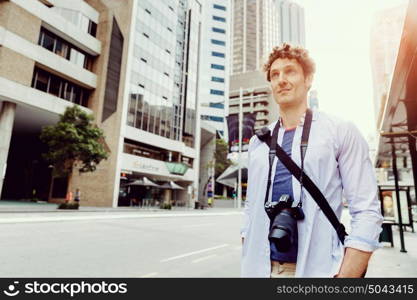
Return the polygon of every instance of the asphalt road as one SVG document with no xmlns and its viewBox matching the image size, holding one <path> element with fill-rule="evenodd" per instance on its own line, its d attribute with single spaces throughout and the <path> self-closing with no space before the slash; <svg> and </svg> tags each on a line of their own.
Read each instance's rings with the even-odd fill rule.
<svg viewBox="0 0 417 300">
<path fill-rule="evenodd" d="M 0 224 L 0 239 L 2 245 L 0 251 L 0 277 L 240 277 L 240 259 L 241 249 L 239 233 L 242 216 L 234 213 L 229 215 L 213 216 L 208 215 L 181 217 L 129 218 L 86 220 L 72 220 L 40 222 Z"/>
<path fill-rule="evenodd" d="M 213 209 L 200 213 L 194 210 L 181 212 L 115 212 L 95 213 L 91 212 L 11 214 L 7 213 L 0 214 L 0 277 L 144 277 L 239 277 L 241 248 L 239 232 L 242 216 L 238 211 Z M 415 277 L 417 273 L 417 234 L 408 231 L 404 233 L 407 253 L 399 252 L 400 241 L 397 228 L 393 228 L 395 247 L 391 248 L 390 243 L 385 243 L 373 254 L 368 268 L 367 277 Z M 341 217 L 349 232 L 349 215 L 346 209 Z"/>
</svg>

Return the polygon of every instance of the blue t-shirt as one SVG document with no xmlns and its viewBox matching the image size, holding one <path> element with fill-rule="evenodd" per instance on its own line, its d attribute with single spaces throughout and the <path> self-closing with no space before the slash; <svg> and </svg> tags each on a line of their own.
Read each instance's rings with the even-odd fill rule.
<svg viewBox="0 0 417 300">
<path fill-rule="evenodd" d="M 293 198 L 292 179 L 292 175 L 288 169 L 278 159 L 276 166 L 276 170 L 273 183 L 272 197 L 272 201 L 278 201 L 281 195 L 287 194 Z M 292 246 L 289 251 L 284 253 L 277 250 L 274 243 L 270 242 L 271 254 L 270 259 L 275 261 L 295 263 L 297 259 L 298 243 L 298 235 L 296 234 L 294 237 L 294 242 Z M 291 152 L 293 140 L 295 132 L 295 128 L 293 129 L 288 129 L 285 131 L 281 147 L 291 158 Z M 297 234 L 297 230 L 295 231 Z"/>
</svg>

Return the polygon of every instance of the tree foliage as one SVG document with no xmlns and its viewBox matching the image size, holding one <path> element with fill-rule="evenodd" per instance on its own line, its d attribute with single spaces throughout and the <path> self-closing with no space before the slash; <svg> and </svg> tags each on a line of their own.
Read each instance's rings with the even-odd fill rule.
<svg viewBox="0 0 417 300">
<path fill-rule="evenodd" d="M 101 161 L 108 158 L 108 153 L 104 144 L 104 132 L 93 123 L 94 117 L 80 109 L 78 106 L 74 105 L 75 106 L 67 108 L 57 124 L 44 127 L 39 138 L 48 146 L 48 152 L 42 155 L 54 168 L 54 176 L 62 176 L 72 174 L 73 166 L 76 164 L 80 173 L 87 172 L 94 172 Z"/>
<path fill-rule="evenodd" d="M 216 139 L 215 163 L 215 178 L 216 178 L 224 172 L 232 163 L 229 159 L 227 159 L 228 150 L 228 146 L 227 142 L 222 139 Z"/>
</svg>

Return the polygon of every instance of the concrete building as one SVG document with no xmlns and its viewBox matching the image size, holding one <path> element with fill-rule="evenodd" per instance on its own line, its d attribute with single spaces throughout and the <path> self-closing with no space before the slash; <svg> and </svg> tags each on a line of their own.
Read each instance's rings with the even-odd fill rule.
<svg viewBox="0 0 417 300">
<path fill-rule="evenodd" d="M 278 114 L 278 107 L 271 93 L 269 84 L 262 73 L 258 71 L 254 71 L 233 75 L 233 79 L 231 81 L 229 99 L 230 106 L 229 109 L 229 115 L 239 114 L 240 88 L 244 88 L 243 99 L 243 114 L 248 113 L 256 113 L 255 130 L 259 129 L 269 124 Z"/>
<path fill-rule="evenodd" d="M 305 25 L 304 8 L 294 2 L 286 0 L 276 0 L 279 2 L 280 10 L 280 43 L 288 42 L 292 44 L 297 45 L 305 46 Z"/>
<path fill-rule="evenodd" d="M 199 107 L 197 102 L 199 73 L 198 69 L 201 23 L 201 3 L 195 0 L 139 1 L 83 0 L 41 0 L 37 1 L 8 0 L 0 2 L 0 124 L 1 130 L 0 167 L 2 171 L 2 199 L 36 198 L 52 201 L 62 201 L 67 191 L 79 188 L 82 193 L 81 204 L 89 206 L 114 206 L 123 205 L 123 182 L 145 177 L 159 183 L 174 181 L 184 188 L 173 195 L 170 189 L 143 188 L 134 196 L 156 200 L 181 199 L 184 205 L 190 205 L 198 196 L 200 126 Z M 54 178 L 51 185 L 51 172 L 40 157 L 44 150 L 38 138 L 42 126 L 53 124 L 58 120 L 58 115 L 74 103 L 80 105 L 85 111 L 94 115 L 96 124 L 104 131 L 111 156 L 99 165 L 96 172 L 79 175 L 76 171 L 70 180 Z"/>
<path fill-rule="evenodd" d="M 261 69 L 266 57 L 273 47 L 280 44 L 280 7 L 278 2 L 273 0 L 247 0 L 243 1 L 237 0 L 232 0 L 232 53 L 231 68 L 232 74 L 242 73 Z"/>
<path fill-rule="evenodd" d="M 377 13 L 374 17 L 371 31 L 370 50 L 374 95 L 374 104 L 375 120 L 379 130 L 382 121 L 383 111 L 381 108 L 384 108 L 387 99 L 398 52 L 407 6 L 405 4 L 400 6 L 383 10 Z"/>
<path fill-rule="evenodd" d="M 201 40 L 200 61 L 199 102 L 200 100 L 201 117 L 205 122 L 216 129 L 217 135 L 222 138 L 225 138 L 226 128 L 225 116 L 228 115 L 228 107 L 230 56 L 230 39 L 231 33 L 230 29 L 231 17 L 231 0 L 208 0 L 203 2 L 202 11 L 202 33 Z"/>
<path fill-rule="evenodd" d="M 304 46 L 305 40 L 305 29 L 303 8 L 291 1 L 265 0 L 253 0 L 239 1 L 232 1 L 233 14 L 232 35 L 232 60 L 229 99 L 229 115 L 239 113 L 239 89 L 244 88 L 243 113 L 256 113 L 255 129 L 258 129 L 276 120 L 278 109 L 270 90 L 270 86 L 262 70 L 263 65 L 267 60 L 267 56 L 274 47 L 286 42 Z"/>
</svg>

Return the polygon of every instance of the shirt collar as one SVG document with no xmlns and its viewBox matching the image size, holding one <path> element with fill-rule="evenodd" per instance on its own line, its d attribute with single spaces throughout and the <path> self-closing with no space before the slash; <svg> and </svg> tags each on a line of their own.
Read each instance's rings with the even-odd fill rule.
<svg viewBox="0 0 417 300">
<path fill-rule="evenodd" d="M 305 121 L 305 117 L 306 113 L 305 113 L 301 116 L 300 121 L 300 122 L 299 126 L 303 126 Z M 313 110 L 312 111 L 312 119 L 314 122 L 317 118 L 317 111 Z M 282 118 L 279 116 L 280 127 L 283 128 Z"/>
</svg>

